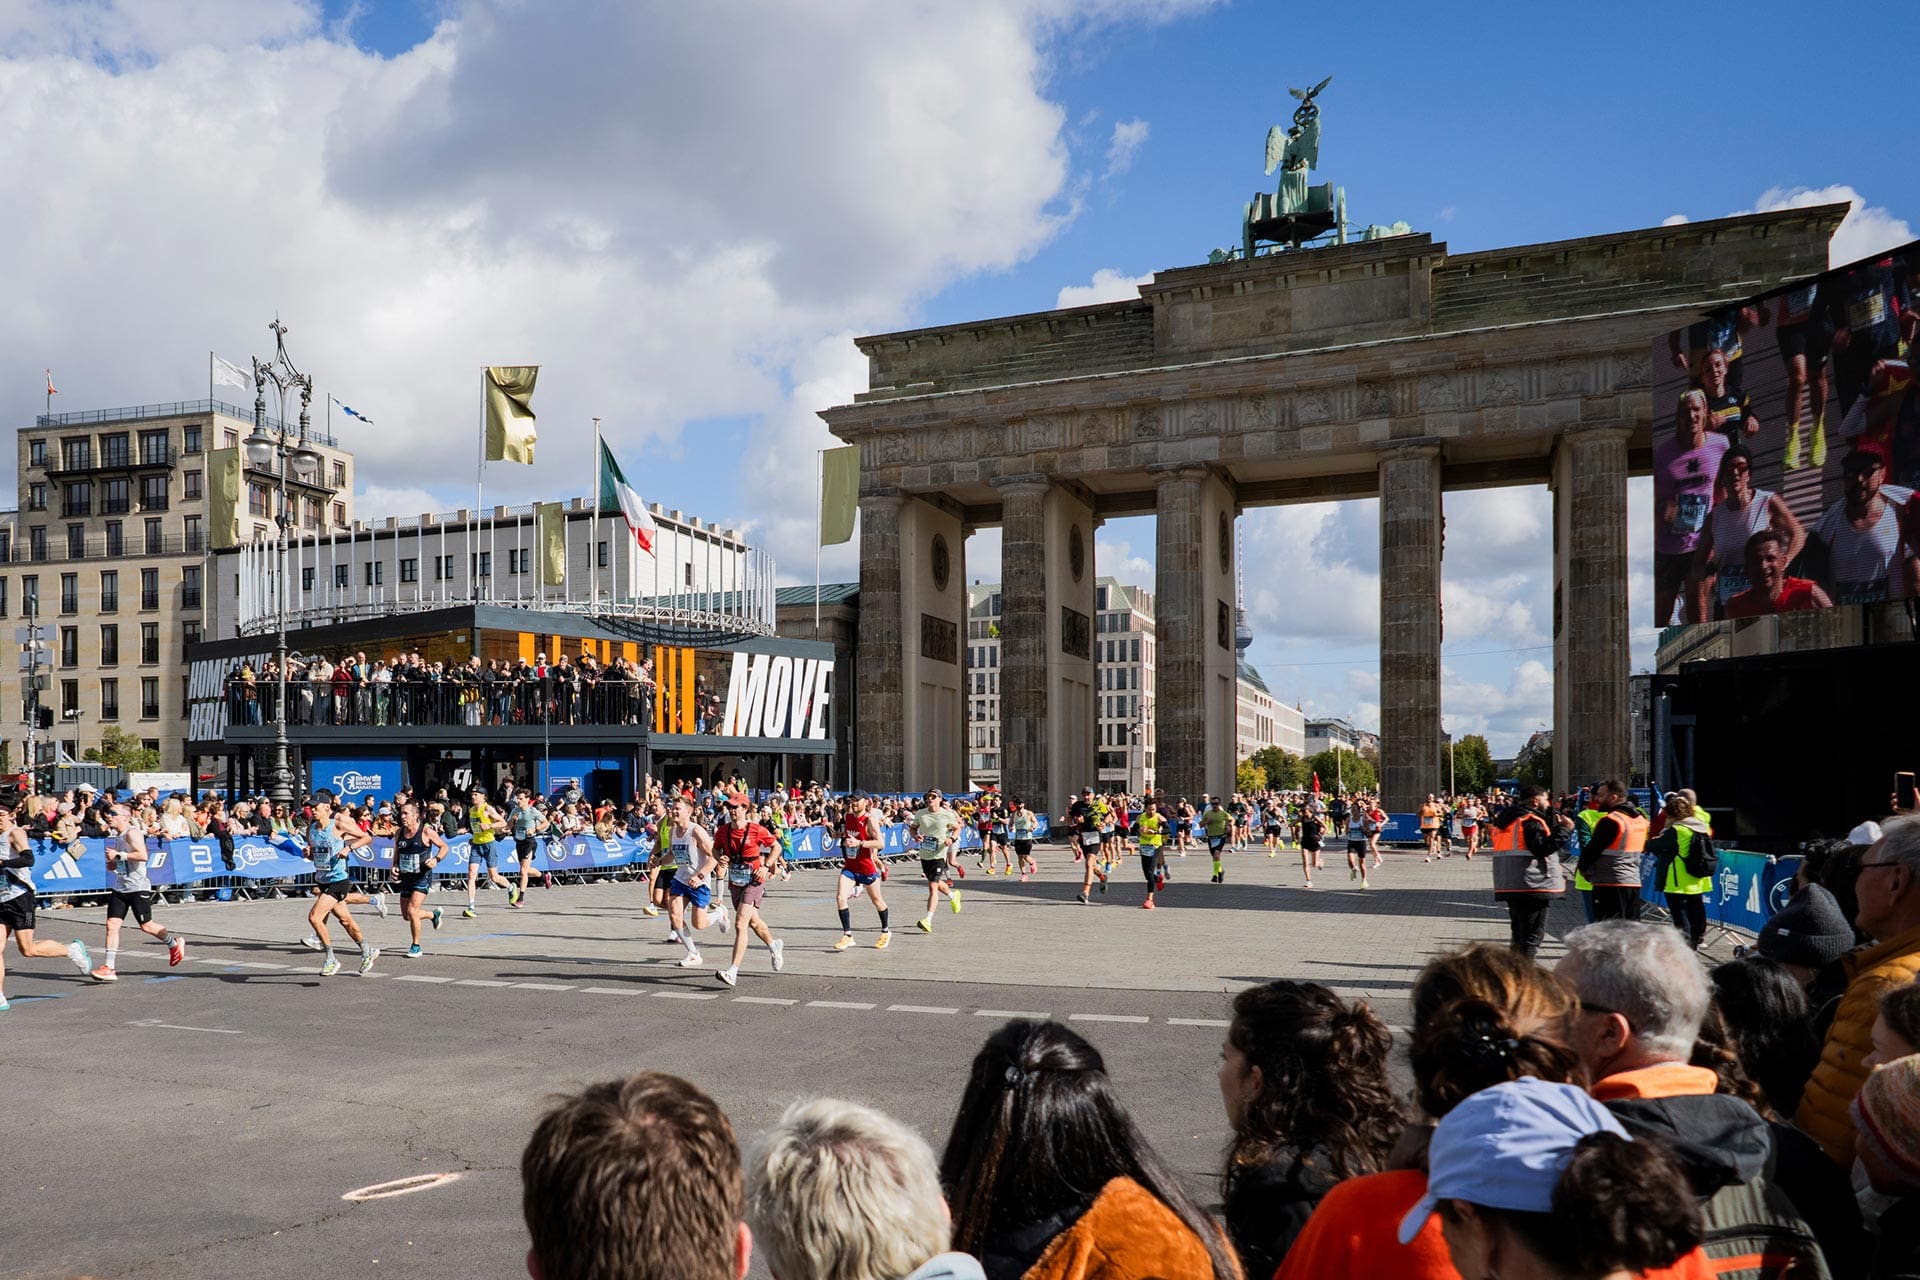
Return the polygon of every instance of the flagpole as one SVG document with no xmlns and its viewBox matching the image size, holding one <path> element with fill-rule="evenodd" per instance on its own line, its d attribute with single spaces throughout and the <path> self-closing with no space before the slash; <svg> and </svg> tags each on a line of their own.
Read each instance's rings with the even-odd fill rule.
<svg viewBox="0 0 1920 1280">
<path fill-rule="evenodd" d="M 480 583 L 477 534 L 483 499 L 483 479 L 486 448 L 486 425 L 485 421 L 487 370 L 483 367 L 482 429 L 479 433 L 476 467 L 476 498 L 473 518 L 469 526 L 470 573 L 473 598 L 477 604 L 480 598 Z"/>
<path fill-rule="evenodd" d="M 590 614 L 597 614 L 599 610 L 599 586 L 597 556 L 602 476 L 600 417 L 596 416 L 592 418 L 594 430 L 594 482 L 590 501 L 592 505 L 588 558 L 591 589 Z M 610 553 L 608 566 L 611 572 L 613 557 Z"/>
<path fill-rule="evenodd" d="M 209 355 L 209 394 L 208 399 L 210 416 L 213 412 L 214 397 L 214 353 L 210 348 Z M 211 436 L 211 426 L 208 432 Z"/>
<path fill-rule="evenodd" d="M 823 535 L 824 467 L 824 450 L 817 450 L 816 497 L 815 595 L 814 638 L 818 642 L 821 626 L 821 543 Z"/>
</svg>

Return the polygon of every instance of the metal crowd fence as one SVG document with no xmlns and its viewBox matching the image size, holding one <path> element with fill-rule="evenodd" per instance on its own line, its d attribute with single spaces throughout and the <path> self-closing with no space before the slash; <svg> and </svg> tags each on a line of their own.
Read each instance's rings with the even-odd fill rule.
<svg viewBox="0 0 1920 1280">
<path fill-rule="evenodd" d="M 1756 935 L 1766 922 L 1786 904 L 1792 893 L 1792 885 L 1803 859 L 1797 856 L 1783 858 L 1733 849 L 1718 849 L 1711 890 L 1702 897 L 1709 924 L 1721 930 L 1737 929 Z M 1641 899 L 1663 915 L 1668 911 L 1657 857 L 1650 853 L 1641 855 Z"/>
<path fill-rule="evenodd" d="M 287 724 L 315 726 L 362 726 L 651 725 L 655 686 L 634 681 L 602 679 L 589 682 L 519 679 L 474 682 L 447 680 L 340 684 L 289 678 L 286 689 Z M 264 676 L 252 682 L 228 681 L 228 722 L 235 725 L 272 725 L 281 719 L 279 683 Z"/>
</svg>

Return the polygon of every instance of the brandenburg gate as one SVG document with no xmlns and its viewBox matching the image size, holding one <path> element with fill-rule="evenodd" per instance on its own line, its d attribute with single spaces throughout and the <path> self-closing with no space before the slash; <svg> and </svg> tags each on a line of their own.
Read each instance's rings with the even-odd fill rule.
<svg viewBox="0 0 1920 1280">
<path fill-rule="evenodd" d="M 1163 270 L 1133 300 L 861 338 L 871 389 L 823 415 L 836 436 L 861 448 L 857 784 L 878 791 L 966 786 L 966 534 L 996 524 L 1003 530 L 1000 690 L 1004 789 L 1044 813 L 1095 778 L 1095 529 L 1105 517 L 1156 514 L 1157 647 L 1152 704 L 1158 785 L 1174 795 L 1230 792 L 1235 777 L 1234 518 L 1248 505 L 1380 497 L 1380 676 L 1382 788 L 1387 809 L 1405 811 L 1445 785 L 1441 722 L 1443 495 L 1449 490 L 1546 482 L 1552 490 L 1555 777 L 1560 788 L 1627 772 L 1630 751 L 1627 479 L 1650 471 L 1654 432 L 1670 429 L 1672 411 L 1651 404 L 1653 340 L 1707 309 L 1827 268 L 1827 241 L 1847 210 L 1836 204 L 1457 255 L 1419 233 Z M 1247 565 L 1247 572 L 1308 607 L 1305 558 Z"/>
</svg>

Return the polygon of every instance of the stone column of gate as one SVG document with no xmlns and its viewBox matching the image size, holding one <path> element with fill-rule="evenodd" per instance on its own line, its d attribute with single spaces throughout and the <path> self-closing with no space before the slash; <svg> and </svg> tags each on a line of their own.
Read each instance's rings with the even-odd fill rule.
<svg viewBox="0 0 1920 1280">
<path fill-rule="evenodd" d="M 1050 484 L 1044 476 L 1015 476 L 994 482 L 1002 501 L 1002 545 L 1000 643 L 1000 731 L 1003 792 L 1021 799 L 1037 812 L 1052 812 L 1046 806 L 1058 799 L 1048 787 L 1048 686 L 1047 656 L 1049 629 L 1047 602 L 1045 506 Z"/>
<path fill-rule="evenodd" d="M 1441 605 L 1441 498 L 1439 449 L 1434 446 L 1411 446 L 1388 453 L 1379 464 L 1380 490 L 1381 786 L 1383 807 L 1390 812 L 1416 811 L 1428 793 L 1441 791 L 1444 780 L 1439 759 L 1441 736 L 1440 661 L 1442 634 Z"/>
<path fill-rule="evenodd" d="M 1155 787 L 1198 802 L 1201 793 L 1218 794 L 1232 789 L 1237 728 L 1232 612 L 1234 494 L 1221 477 L 1200 466 L 1173 466 L 1157 473 L 1154 717 Z"/>
<path fill-rule="evenodd" d="M 1556 445 L 1552 472 L 1555 530 L 1554 678 L 1555 682 L 1554 782 L 1557 792 L 1606 779 L 1626 780 L 1632 754 L 1628 686 L 1631 654 L 1628 603 L 1627 498 L 1629 429 L 1603 426 L 1571 430 Z"/>
<path fill-rule="evenodd" d="M 900 519 L 904 496 L 892 490 L 860 495 L 860 617 L 856 649 L 858 678 L 855 757 L 856 774 L 851 784 L 866 790 L 896 792 L 904 789 L 903 631 L 902 627 Z"/>
</svg>

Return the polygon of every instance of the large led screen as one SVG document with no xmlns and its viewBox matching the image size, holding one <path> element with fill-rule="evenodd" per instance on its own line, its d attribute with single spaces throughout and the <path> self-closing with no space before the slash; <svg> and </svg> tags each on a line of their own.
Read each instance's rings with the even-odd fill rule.
<svg viewBox="0 0 1920 1280">
<path fill-rule="evenodd" d="M 1709 314 L 1655 343 L 1654 432 L 1655 607 L 1658 626 L 1920 597 L 1920 449 L 1920 309 L 1920 241 L 1891 252 Z"/>
</svg>

